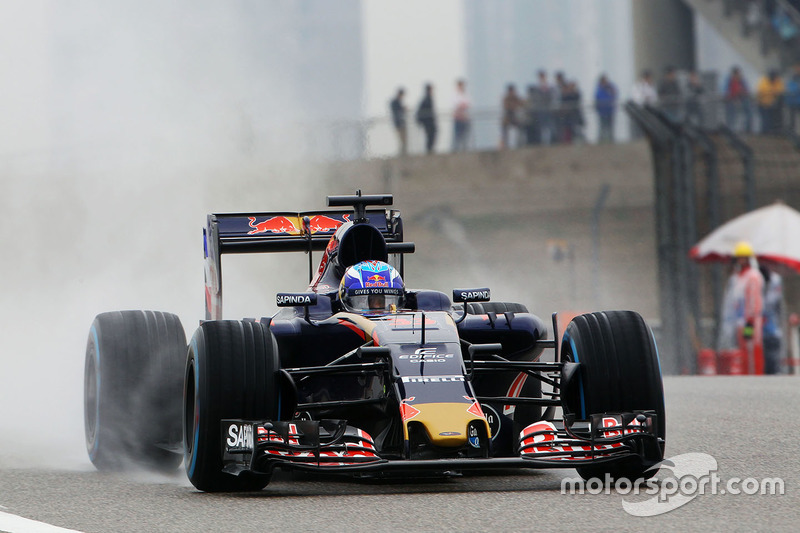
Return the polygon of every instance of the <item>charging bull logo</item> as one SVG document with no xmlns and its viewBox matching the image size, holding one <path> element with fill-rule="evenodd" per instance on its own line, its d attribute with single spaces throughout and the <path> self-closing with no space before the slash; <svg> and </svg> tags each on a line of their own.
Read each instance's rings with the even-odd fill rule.
<svg viewBox="0 0 800 533">
<path fill-rule="evenodd" d="M 295 235 L 303 233 L 293 219 L 284 216 L 273 216 L 261 222 L 256 222 L 257 217 L 249 217 L 249 226 L 254 229 L 248 232 L 248 235 L 267 233 L 283 233 Z M 346 222 L 349 221 L 349 214 L 344 214 L 341 221 L 324 215 L 316 215 L 310 218 L 308 224 L 308 231 L 312 234 L 322 232 L 329 232 L 337 229 Z"/>
<path fill-rule="evenodd" d="M 384 277 L 378 274 L 370 276 L 365 280 L 364 286 L 368 288 L 373 287 L 389 287 L 389 283 L 385 279 Z"/>
<path fill-rule="evenodd" d="M 342 221 L 323 215 L 315 215 L 309 219 L 309 228 L 312 234 L 320 232 L 327 232 L 338 229 L 345 222 L 349 221 L 349 214 L 345 214 Z"/>
<path fill-rule="evenodd" d="M 262 222 L 256 223 L 257 217 L 249 217 L 249 226 L 254 229 L 248 232 L 248 235 L 267 233 L 275 233 L 300 234 L 300 229 L 296 226 L 292 220 L 284 216 L 275 216 L 267 219 Z"/>
</svg>

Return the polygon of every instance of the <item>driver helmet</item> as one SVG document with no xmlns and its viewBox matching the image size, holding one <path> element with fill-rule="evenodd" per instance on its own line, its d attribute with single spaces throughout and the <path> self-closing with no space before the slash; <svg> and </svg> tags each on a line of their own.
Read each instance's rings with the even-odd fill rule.
<svg viewBox="0 0 800 533">
<path fill-rule="evenodd" d="M 398 271 L 390 265 L 381 261 L 364 261 L 347 268 L 340 284 L 339 296 L 345 310 L 352 312 L 364 314 L 375 314 L 393 311 L 403 306 L 405 293 L 402 279 Z"/>
</svg>

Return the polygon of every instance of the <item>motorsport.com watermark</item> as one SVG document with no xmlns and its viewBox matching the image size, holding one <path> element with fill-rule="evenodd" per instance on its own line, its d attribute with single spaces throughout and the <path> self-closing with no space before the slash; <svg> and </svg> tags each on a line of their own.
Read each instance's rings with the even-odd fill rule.
<svg viewBox="0 0 800 533">
<path fill-rule="evenodd" d="M 702 453 L 687 453 L 667 459 L 651 468 L 660 468 L 661 474 L 671 470 L 671 476 L 658 479 L 654 478 L 631 481 L 623 478 L 614 480 L 607 473 L 604 478 L 591 478 L 587 480 L 578 477 L 562 479 L 561 494 L 618 494 L 624 496 L 652 496 L 647 499 L 638 499 L 634 501 L 623 499 L 622 504 L 624 510 L 633 516 L 653 516 L 666 513 L 682 506 L 701 495 L 782 495 L 786 492 L 783 478 L 764 478 L 760 480 L 750 477 L 746 478 L 734 477 L 724 480 L 717 474 L 717 460 L 710 455 Z"/>
</svg>

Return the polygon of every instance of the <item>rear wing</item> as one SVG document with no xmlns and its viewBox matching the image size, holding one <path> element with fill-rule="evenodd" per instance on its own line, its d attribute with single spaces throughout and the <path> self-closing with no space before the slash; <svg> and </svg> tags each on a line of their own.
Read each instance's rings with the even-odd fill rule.
<svg viewBox="0 0 800 533">
<path fill-rule="evenodd" d="M 218 320 L 222 318 L 222 291 L 221 258 L 223 254 L 238 253 L 303 252 L 309 254 L 309 279 L 314 271 L 312 252 L 325 250 L 331 238 L 342 225 L 348 222 L 366 223 L 378 229 L 386 242 L 390 253 L 401 253 L 413 251 L 413 243 L 403 243 L 402 221 L 399 211 L 384 209 L 365 209 L 366 205 L 392 205 L 392 195 L 364 196 L 328 196 L 328 204 L 336 206 L 353 205 L 354 211 L 334 210 L 299 212 L 268 212 L 225 214 L 208 214 L 206 227 L 203 232 L 204 238 L 206 320 Z"/>
<path fill-rule="evenodd" d="M 209 214 L 205 232 L 206 242 L 216 243 L 220 253 L 308 252 L 324 250 L 330 238 L 341 225 L 350 221 L 353 216 L 352 211 L 330 210 L 297 213 L 281 212 L 269 212 L 246 214 Z M 368 223 L 380 230 L 387 242 L 402 242 L 402 236 L 397 233 L 398 212 L 382 210 L 368 210 L 366 214 Z M 397 215 L 395 221 L 390 217 Z"/>
</svg>

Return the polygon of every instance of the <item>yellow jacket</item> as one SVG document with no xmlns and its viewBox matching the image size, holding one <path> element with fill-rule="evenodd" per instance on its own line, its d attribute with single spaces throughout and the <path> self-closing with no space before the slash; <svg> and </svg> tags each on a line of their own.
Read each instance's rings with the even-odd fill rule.
<svg viewBox="0 0 800 533">
<path fill-rule="evenodd" d="M 782 78 L 776 78 L 772 82 L 767 75 L 760 79 L 757 87 L 756 96 L 758 105 L 764 107 L 770 107 L 775 105 L 777 101 L 785 92 L 785 87 Z"/>
</svg>

